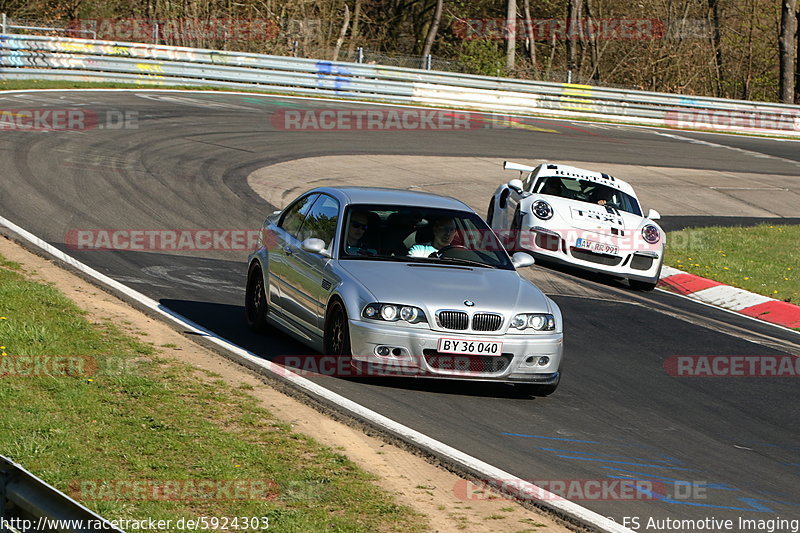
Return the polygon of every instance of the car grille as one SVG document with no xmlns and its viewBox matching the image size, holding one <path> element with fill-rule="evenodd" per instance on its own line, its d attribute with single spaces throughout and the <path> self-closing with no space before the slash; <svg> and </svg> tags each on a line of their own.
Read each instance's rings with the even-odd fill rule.
<svg viewBox="0 0 800 533">
<path fill-rule="evenodd" d="M 580 249 L 573 247 L 570 248 L 571 255 L 577 259 L 579 259 L 595 263 L 611 266 L 617 265 L 622 261 L 622 257 L 597 253 Z"/>
<path fill-rule="evenodd" d="M 645 256 L 638 255 L 634 255 L 631 261 L 630 265 L 632 269 L 642 270 L 646 270 L 650 269 L 653 263 L 654 258 Z"/>
<path fill-rule="evenodd" d="M 467 312 L 457 311 L 443 311 L 437 313 L 437 320 L 440 326 L 445 329 L 456 330 L 467 330 L 470 326 L 470 320 Z M 472 318 L 472 322 L 471 326 L 473 331 L 496 331 L 501 328 L 503 321 L 503 316 L 495 313 L 476 313 Z"/>
<path fill-rule="evenodd" d="M 507 369 L 513 358 L 513 354 L 508 353 L 504 353 L 500 356 L 461 355 L 441 353 L 435 350 L 427 349 L 422 352 L 428 365 L 434 369 L 444 371 L 479 373 L 497 373 L 502 372 Z"/>
<path fill-rule="evenodd" d="M 476 331 L 495 331 L 501 328 L 503 319 L 502 315 L 486 313 L 478 313 L 473 316 L 472 323 L 472 329 Z"/>
<path fill-rule="evenodd" d="M 442 311 L 437 314 L 439 325 L 445 329 L 460 330 L 466 330 L 469 322 L 467 313 L 455 311 Z"/>
</svg>

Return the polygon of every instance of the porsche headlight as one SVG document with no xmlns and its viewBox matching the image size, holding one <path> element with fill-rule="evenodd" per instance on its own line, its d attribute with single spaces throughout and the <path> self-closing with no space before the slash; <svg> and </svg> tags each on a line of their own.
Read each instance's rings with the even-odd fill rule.
<svg viewBox="0 0 800 533">
<path fill-rule="evenodd" d="M 655 244 L 659 242 L 660 238 L 660 233 L 658 228 L 655 225 L 649 224 L 642 228 L 642 235 L 645 241 L 650 244 Z"/>
<path fill-rule="evenodd" d="M 536 217 L 542 220 L 547 220 L 553 217 L 553 208 L 546 201 L 542 200 L 536 200 L 532 205 L 532 211 Z"/>
<path fill-rule="evenodd" d="M 369 304 L 363 309 L 362 314 L 364 318 L 394 322 L 401 320 L 413 324 L 426 321 L 426 319 L 423 311 L 417 307 L 386 303 L 375 302 Z"/>
<path fill-rule="evenodd" d="M 536 331 L 555 331 L 555 320 L 553 314 L 528 313 L 516 314 L 512 319 L 510 326 L 519 330 L 532 329 Z"/>
</svg>

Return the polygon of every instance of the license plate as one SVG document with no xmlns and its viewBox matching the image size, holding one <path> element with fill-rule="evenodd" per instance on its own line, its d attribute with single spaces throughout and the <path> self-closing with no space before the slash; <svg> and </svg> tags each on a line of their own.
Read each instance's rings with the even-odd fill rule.
<svg viewBox="0 0 800 533">
<path fill-rule="evenodd" d="M 592 241 L 590 240 L 579 238 L 576 243 L 576 247 L 589 250 L 598 253 L 604 254 L 617 255 L 619 251 L 619 247 L 605 243 Z"/>
<path fill-rule="evenodd" d="M 499 356 L 502 354 L 502 341 L 466 339 L 440 338 L 438 342 L 438 353 L 445 353 L 470 355 Z"/>
</svg>

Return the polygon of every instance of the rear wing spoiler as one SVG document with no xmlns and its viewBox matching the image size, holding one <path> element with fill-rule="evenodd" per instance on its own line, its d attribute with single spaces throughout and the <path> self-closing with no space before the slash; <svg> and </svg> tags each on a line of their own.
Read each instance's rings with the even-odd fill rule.
<svg viewBox="0 0 800 533">
<path fill-rule="evenodd" d="M 514 170 L 522 172 L 530 172 L 534 171 L 536 167 L 533 167 L 519 164 L 508 161 L 504 161 L 503 168 L 506 170 Z"/>
</svg>

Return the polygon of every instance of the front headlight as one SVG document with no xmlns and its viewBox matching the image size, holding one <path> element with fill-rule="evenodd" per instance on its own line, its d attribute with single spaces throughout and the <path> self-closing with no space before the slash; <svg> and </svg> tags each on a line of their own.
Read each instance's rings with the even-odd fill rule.
<svg viewBox="0 0 800 533">
<path fill-rule="evenodd" d="M 656 244 L 660 239 L 660 233 L 658 229 L 655 225 L 649 224 L 642 228 L 642 235 L 645 241 L 650 244 Z"/>
<path fill-rule="evenodd" d="M 380 315 L 383 320 L 389 321 L 393 321 L 397 320 L 398 314 L 398 310 L 396 306 L 392 305 L 383 305 L 380 309 Z"/>
<path fill-rule="evenodd" d="M 401 320 L 404 320 L 408 322 L 413 323 L 417 322 L 422 311 L 415 307 L 407 306 L 401 307 L 399 315 Z"/>
<path fill-rule="evenodd" d="M 555 331 L 555 317 L 551 314 L 543 314 L 523 313 L 515 315 L 512 319 L 510 326 L 519 330 L 532 329 L 536 331 Z"/>
<path fill-rule="evenodd" d="M 542 220 L 547 220 L 553 217 L 553 208 L 546 201 L 542 200 L 536 200 L 532 205 L 532 211 L 536 217 Z"/>
<path fill-rule="evenodd" d="M 364 318 L 394 322 L 401 320 L 413 324 L 426 321 L 425 315 L 423 311 L 417 307 L 386 303 L 375 302 L 369 304 L 363 309 L 362 314 Z"/>
</svg>

